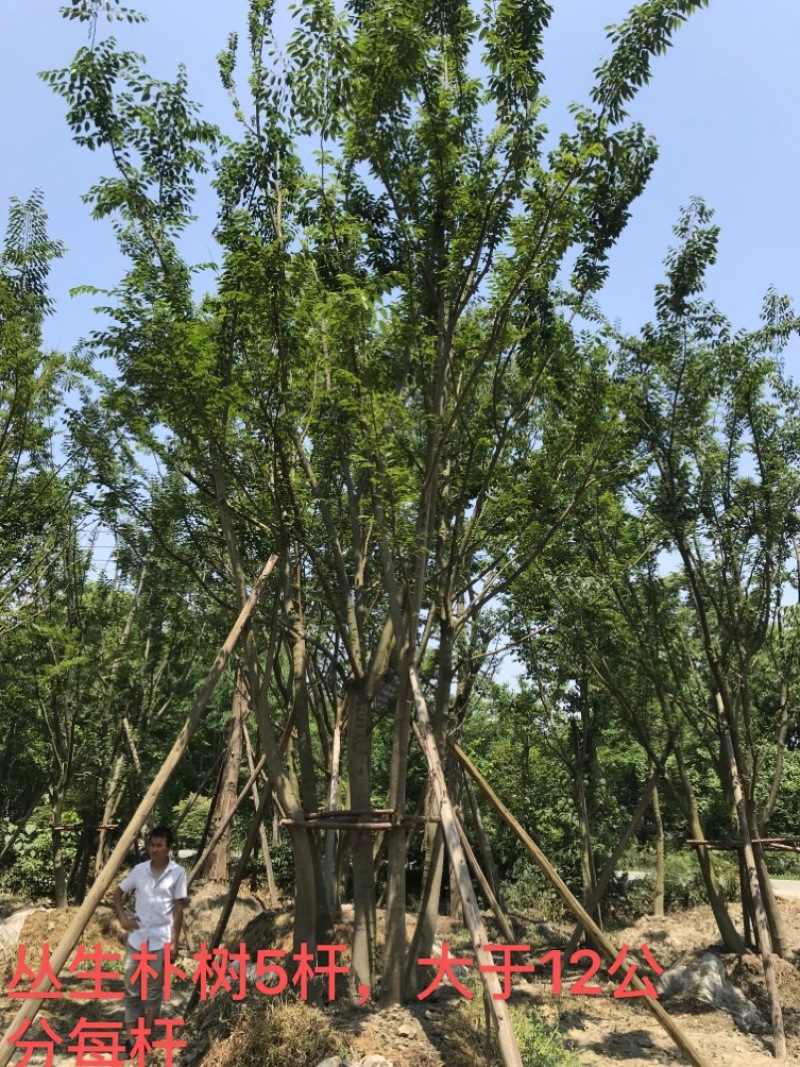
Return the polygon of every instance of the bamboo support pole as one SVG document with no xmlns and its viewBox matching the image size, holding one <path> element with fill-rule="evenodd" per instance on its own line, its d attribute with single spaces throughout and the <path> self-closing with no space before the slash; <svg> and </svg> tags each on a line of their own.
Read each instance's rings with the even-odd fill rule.
<svg viewBox="0 0 800 1067">
<path fill-rule="evenodd" d="M 717 839 L 711 840 L 690 838 L 686 840 L 686 844 L 694 848 L 703 847 L 719 850 L 736 850 L 744 848 L 741 839 Z M 790 851 L 797 851 L 800 846 L 788 843 L 799 839 L 789 838 L 784 839 L 778 838 L 764 838 L 750 837 L 751 844 L 758 844 L 764 849 L 770 849 Z"/>
<path fill-rule="evenodd" d="M 746 869 L 754 913 L 756 939 L 762 959 L 764 974 L 770 1005 L 774 1047 L 773 1054 L 776 1059 L 785 1059 L 787 1054 L 782 1009 L 775 971 L 771 939 L 756 864 L 742 784 L 734 752 L 722 696 L 718 691 L 716 698 L 723 759 L 727 761 L 742 846 L 742 854 Z"/>
<path fill-rule="evenodd" d="M 264 589 L 268 578 L 277 563 L 278 556 L 272 556 L 266 564 L 219 653 L 170 751 L 109 858 L 52 954 L 50 961 L 53 976 L 58 976 L 78 942 L 92 914 L 111 885 L 144 823 L 184 753 L 234 649 Z M 53 983 L 47 974 L 40 984 L 40 995 L 25 1001 L 10 1024 L 0 1045 L 0 1067 L 6 1067 L 15 1051 L 9 1039 L 26 1022 L 34 1019 Z"/>
<path fill-rule="evenodd" d="M 504 905 L 501 883 L 493 857 L 491 848 L 478 805 L 473 783 L 468 775 L 462 775 L 465 789 L 476 835 L 483 858 L 485 870 L 496 898 L 501 907 Z"/>
<path fill-rule="evenodd" d="M 609 961 L 615 960 L 618 954 L 617 950 L 565 884 L 542 851 L 500 800 L 460 747 L 453 744 L 453 749 L 465 769 L 469 772 L 496 812 L 517 835 L 553 886 L 564 904 L 580 923 Z M 646 995 L 642 999 L 647 1009 L 651 1012 L 694 1067 L 711 1067 L 658 1001 Z M 645 989 L 644 983 L 634 973 L 630 985 L 637 989 Z"/>
<path fill-rule="evenodd" d="M 509 944 L 515 944 L 515 937 L 509 921 L 502 909 L 485 874 L 480 867 L 474 852 L 470 844 L 460 818 L 456 817 L 456 822 L 462 846 L 468 862 L 491 908 L 503 936 Z"/>
<path fill-rule="evenodd" d="M 386 831 L 396 829 L 402 829 L 424 823 L 438 820 L 408 816 L 399 821 L 370 821 L 348 820 L 339 818 L 333 819 L 325 819 L 319 818 L 302 820 L 287 818 L 280 820 L 280 826 L 303 826 L 310 830 L 331 830 L 359 832 L 364 831 Z"/>
<path fill-rule="evenodd" d="M 444 773 L 429 717 L 427 707 L 414 666 L 409 664 L 409 675 L 421 740 L 433 787 L 438 796 L 443 834 L 451 859 L 463 905 L 465 923 L 468 927 L 479 966 L 494 967 L 493 955 L 484 947 L 490 942 L 478 907 L 460 840 L 456 815 L 449 796 Z M 496 1029 L 504 1067 L 523 1067 L 521 1056 L 512 1028 L 507 1002 L 502 999 L 502 991 L 498 975 L 492 971 L 481 971 Z"/>
</svg>

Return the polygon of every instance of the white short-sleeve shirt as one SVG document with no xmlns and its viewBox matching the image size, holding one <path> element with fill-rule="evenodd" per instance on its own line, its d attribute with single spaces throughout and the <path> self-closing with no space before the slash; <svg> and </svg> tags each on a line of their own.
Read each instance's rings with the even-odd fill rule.
<svg viewBox="0 0 800 1067">
<path fill-rule="evenodd" d="M 161 948 L 172 939 L 173 906 L 175 901 L 185 900 L 188 895 L 185 869 L 170 859 L 165 869 L 157 874 L 153 873 L 150 860 L 137 864 L 120 883 L 120 889 L 125 893 L 136 891 L 135 915 L 139 922 L 139 928 L 129 933 L 128 944 L 136 950 L 146 943 L 149 949 L 156 950 Z"/>
</svg>

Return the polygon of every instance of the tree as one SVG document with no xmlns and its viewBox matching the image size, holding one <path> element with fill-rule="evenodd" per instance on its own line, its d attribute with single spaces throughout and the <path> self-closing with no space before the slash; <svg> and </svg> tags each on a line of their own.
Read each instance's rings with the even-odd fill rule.
<svg viewBox="0 0 800 1067">
<path fill-rule="evenodd" d="M 184 71 L 170 84 L 151 79 L 136 56 L 104 40 L 80 51 L 69 68 L 45 76 L 68 103 L 68 120 L 79 144 L 109 150 L 116 170 L 88 193 L 97 217 L 111 216 L 131 269 L 111 297 L 110 324 L 94 337 L 97 350 L 116 360 L 120 380 L 111 388 L 114 419 L 187 478 L 218 521 L 227 577 L 242 603 L 254 557 L 277 545 L 283 557 L 283 586 L 268 635 L 256 626 L 245 644 L 248 684 L 275 794 L 290 820 L 296 875 L 295 939 L 312 941 L 330 922 L 319 844 L 302 823 L 326 792 L 315 770 L 321 752 L 331 754 L 320 678 L 336 678 L 329 706 L 342 706 L 350 807 L 371 809 L 373 704 L 387 674 L 398 675 L 387 805 L 405 813 L 410 729 L 409 666 L 436 663 L 430 683 L 437 751 L 466 713 L 476 672 L 458 653 L 474 644 L 485 610 L 544 549 L 595 476 L 603 444 L 603 409 L 586 402 L 599 369 L 574 340 L 570 320 L 605 279 L 607 257 L 655 163 L 655 144 L 624 110 L 681 23 L 701 2 L 649 0 L 611 33 L 613 54 L 598 70 L 591 105 L 573 110 L 573 127 L 546 150 L 540 52 L 551 7 L 540 0 L 515 0 L 476 11 L 468 5 L 355 3 L 342 11 L 321 0 L 302 2 L 282 72 L 271 61 L 273 4 L 249 3 L 247 102 L 236 82 L 238 40 L 232 36 L 218 62 L 240 126 L 239 138 L 219 138 L 190 101 Z M 215 293 L 198 302 L 178 247 L 207 150 L 215 146 L 222 264 Z M 369 834 L 355 831 L 351 839 L 355 908 L 353 963 L 358 980 L 371 988 L 375 974 L 375 872 Z M 405 836 L 390 832 L 384 996 L 399 998 L 405 974 Z M 441 838 L 430 839 L 426 905 L 410 959 L 428 953 L 442 876 Z M 295 722 L 296 762 L 285 762 L 277 746 L 276 705 Z M 470 55 L 482 49 L 482 76 L 473 73 Z M 301 141 L 320 146 L 312 164 L 300 147 Z M 569 261 L 574 264 L 566 290 L 558 283 Z"/>
</svg>

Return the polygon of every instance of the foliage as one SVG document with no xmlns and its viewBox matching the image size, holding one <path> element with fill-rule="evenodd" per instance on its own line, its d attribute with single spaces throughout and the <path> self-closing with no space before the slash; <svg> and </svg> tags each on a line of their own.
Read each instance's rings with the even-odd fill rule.
<svg viewBox="0 0 800 1067">
<path fill-rule="evenodd" d="M 42 805 L 34 810 L 30 818 L 16 837 L 13 844 L 13 862 L 3 873 L 2 881 L 6 888 L 32 901 L 51 897 L 54 891 L 52 844 L 52 813 L 49 806 Z M 76 857 L 76 836 L 69 834 L 64 850 L 65 860 L 71 863 Z M 61 816 L 66 824 L 78 824 L 80 820 L 77 812 L 66 808 Z M 12 822 L 5 825 L 5 839 L 6 843 L 17 828 Z"/>
<path fill-rule="evenodd" d="M 256 728 L 251 732 L 283 813 L 296 818 L 327 805 L 334 771 L 343 773 L 336 804 L 432 815 L 409 857 L 402 835 L 387 835 L 386 907 L 403 951 L 406 873 L 435 868 L 435 802 L 427 791 L 428 766 L 413 745 L 407 666 L 416 663 L 440 754 L 457 737 L 579 894 L 593 882 L 669 742 L 661 807 L 667 841 L 731 832 L 732 783 L 720 756 L 729 735 L 757 831 L 792 832 L 798 813 L 796 698 L 800 637 L 787 592 L 798 583 L 794 545 L 800 504 L 800 394 L 783 372 L 780 352 L 799 326 L 788 300 L 770 292 L 759 329 L 737 331 L 702 294 L 719 238 L 710 210 L 697 198 L 681 213 L 650 322 L 634 337 L 606 323 L 597 304 L 613 249 L 656 162 L 655 140 L 626 111 L 676 31 L 703 0 L 646 0 L 609 32 L 610 54 L 597 68 L 587 102 L 574 104 L 564 131 L 548 131 L 542 53 L 552 6 L 541 0 L 486 5 L 300 0 L 286 47 L 278 48 L 275 4 L 248 0 L 246 40 L 232 35 L 217 60 L 235 124 L 224 134 L 205 118 L 181 65 L 171 81 L 152 77 L 142 56 L 97 33 L 99 19 L 138 21 L 119 1 L 71 0 L 63 14 L 86 24 L 90 39 L 68 66 L 42 76 L 63 101 L 74 140 L 106 162 L 86 197 L 95 218 L 110 223 L 125 263 L 78 358 L 41 351 L 49 268 L 63 248 L 48 237 L 41 194 L 13 203 L 0 269 L 0 518 L 1 815 L 22 824 L 52 782 L 53 812 L 74 809 L 87 827 L 127 818 L 174 738 L 210 659 L 271 552 L 281 559 L 239 652 Z M 272 855 L 281 888 L 297 887 L 297 938 L 324 930 L 323 853 L 302 830 Z M 226 748 L 231 725 L 229 688 L 221 687 L 158 809 L 173 815 Z M 350 857 L 356 920 L 354 964 L 371 987 L 377 864 L 358 839 Z M 213 174 L 218 258 L 201 297 L 183 248 L 205 174 Z M 544 891 L 513 836 L 490 815 L 485 824 L 510 904 L 526 911 Z M 526 675 L 516 691 L 492 682 L 493 643 L 509 640 Z M 697 899 L 692 856 L 668 861 L 667 901 Z M 73 891 L 103 859 L 103 844 L 88 836 L 78 844 Z M 89 530 L 112 536 L 115 571 L 96 571 Z M 209 810 L 210 784 L 181 832 L 195 843 Z M 384 988 L 398 989 L 396 953 L 388 952 Z M 648 814 L 638 840 L 650 847 L 658 828 Z"/>
<path fill-rule="evenodd" d="M 516 1005 L 510 1011 L 512 1025 L 524 1067 L 579 1067 L 580 1059 L 575 1053 L 567 1050 L 557 1027 L 547 1025 L 535 1012 L 532 1008 Z"/>
</svg>

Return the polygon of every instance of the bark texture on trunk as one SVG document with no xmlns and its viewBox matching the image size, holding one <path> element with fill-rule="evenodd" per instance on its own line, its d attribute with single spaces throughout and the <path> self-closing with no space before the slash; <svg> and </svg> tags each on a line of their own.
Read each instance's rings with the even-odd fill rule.
<svg viewBox="0 0 800 1067">
<path fill-rule="evenodd" d="M 235 809 L 238 793 L 238 784 L 243 744 L 243 728 L 248 709 L 248 697 L 243 671 L 239 669 L 236 675 L 231 705 L 230 728 L 223 765 L 221 782 L 215 815 L 215 831 L 224 828 L 208 858 L 205 876 L 211 881 L 227 882 L 229 875 L 231 823 L 231 814 Z"/>
</svg>

